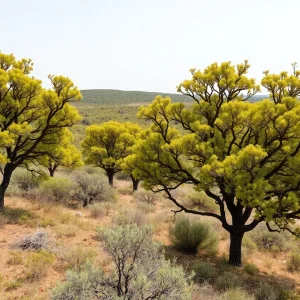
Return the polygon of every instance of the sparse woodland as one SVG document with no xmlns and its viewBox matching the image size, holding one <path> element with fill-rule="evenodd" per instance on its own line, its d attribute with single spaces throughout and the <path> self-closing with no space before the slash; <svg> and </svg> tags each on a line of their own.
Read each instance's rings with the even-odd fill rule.
<svg viewBox="0 0 300 300">
<path fill-rule="evenodd" d="M 0 53 L 0 157 L 2 180 L 0 187 L 0 265 L 0 299 L 87 299 L 156 299 L 261 300 L 300 299 L 300 265 L 298 220 L 300 216 L 300 107 L 298 97 L 300 93 L 300 72 L 294 63 L 290 73 L 273 74 L 266 70 L 260 84 L 247 75 L 250 66 L 247 61 L 235 66 L 228 62 L 219 64 L 215 63 L 202 70 L 190 69 L 191 77 L 178 85 L 176 101 L 167 95 L 155 96 L 152 103 L 139 92 L 135 97 L 106 91 L 100 105 L 95 91 L 83 91 L 83 97 L 70 78 L 50 75 L 51 89 L 43 88 L 40 81 L 32 76 L 33 64 L 29 59 L 17 60 L 14 56 Z M 263 87 L 269 93 L 265 100 L 256 98 Z"/>
</svg>

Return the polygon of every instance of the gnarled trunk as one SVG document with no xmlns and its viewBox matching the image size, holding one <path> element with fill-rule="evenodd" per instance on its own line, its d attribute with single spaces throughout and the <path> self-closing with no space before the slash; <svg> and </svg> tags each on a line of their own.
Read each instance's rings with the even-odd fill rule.
<svg viewBox="0 0 300 300">
<path fill-rule="evenodd" d="M 230 264 L 234 266 L 241 266 L 242 264 L 242 252 L 241 254 L 242 241 L 244 234 L 245 233 L 239 233 L 231 232 L 230 235 L 230 245 L 229 260 L 229 264 Z"/>
<path fill-rule="evenodd" d="M 132 178 L 132 183 L 133 191 L 137 191 L 138 190 L 138 186 L 140 181 L 139 179 L 135 179 L 133 175 L 131 174 L 130 173 L 131 180 Z"/>
<path fill-rule="evenodd" d="M 3 211 L 4 207 L 4 201 L 5 193 L 9 185 L 11 177 L 12 174 L 14 169 L 13 168 L 10 164 L 7 164 L 4 169 L 2 183 L 1 181 L 0 190 L 0 211 Z"/>
</svg>

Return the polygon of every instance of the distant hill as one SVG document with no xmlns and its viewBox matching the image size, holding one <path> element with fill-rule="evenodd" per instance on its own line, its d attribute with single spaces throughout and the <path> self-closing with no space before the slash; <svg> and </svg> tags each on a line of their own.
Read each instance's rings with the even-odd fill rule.
<svg viewBox="0 0 300 300">
<path fill-rule="evenodd" d="M 106 89 L 92 89 L 90 90 L 81 90 L 83 100 L 81 101 L 82 105 L 87 104 L 94 104 L 104 106 L 126 105 L 133 104 L 137 104 L 148 103 L 152 102 L 157 95 L 161 95 L 162 97 L 170 96 L 173 102 L 192 102 L 192 99 L 190 97 L 179 94 L 171 93 L 149 92 L 139 91 L 129 91 Z M 266 95 L 256 95 L 251 98 L 250 101 L 253 102 L 259 101 L 267 97 Z"/>
<path fill-rule="evenodd" d="M 164 97 L 168 96 L 172 98 L 172 101 L 177 102 L 184 102 L 191 101 L 190 97 L 184 96 L 180 94 L 164 93 L 155 92 L 133 91 L 129 91 L 106 89 L 94 89 L 90 90 L 80 90 L 83 97 L 82 102 L 83 103 L 95 104 L 100 105 L 111 106 L 123 104 L 123 105 L 144 103 L 148 103 L 152 102 L 157 95 L 160 95 Z"/>
</svg>

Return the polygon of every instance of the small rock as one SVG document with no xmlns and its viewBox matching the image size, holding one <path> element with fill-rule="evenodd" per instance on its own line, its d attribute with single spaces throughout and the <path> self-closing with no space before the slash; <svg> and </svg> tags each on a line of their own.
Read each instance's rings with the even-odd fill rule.
<svg viewBox="0 0 300 300">
<path fill-rule="evenodd" d="M 82 212 L 76 212 L 75 215 L 77 217 L 82 217 L 83 216 Z"/>
</svg>

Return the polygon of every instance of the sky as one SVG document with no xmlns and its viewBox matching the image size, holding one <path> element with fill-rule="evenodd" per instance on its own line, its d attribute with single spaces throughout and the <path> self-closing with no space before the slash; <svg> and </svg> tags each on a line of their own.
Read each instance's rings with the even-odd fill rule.
<svg viewBox="0 0 300 300">
<path fill-rule="evenodd" d="M 18 58 L 31 58 L 34 63 L 34 76 L 43 80 L 44 87 L 49 87 L 47 75 L 51 74 L 69 76 L 80 89 L 114 89 L 176 93 L 176 86 L 184 80 L 190 78 L 189 68 L 203 69 L 214 62 L 230 61 L 235 64 L 248 59 L 251 65 L 249 75 L 260 81 L 264 69 L 276 73 L 284 70 L 291 71 L 291 62 L 298 62 L 300 67 L 300 39 L 299 24 L 300 0 L 294 0 L 163 0 L 16 0 L 0 0 L 0 30 L 1 36 L 0 49 L 1 53 L 12 53 Z"/>
</svg>

